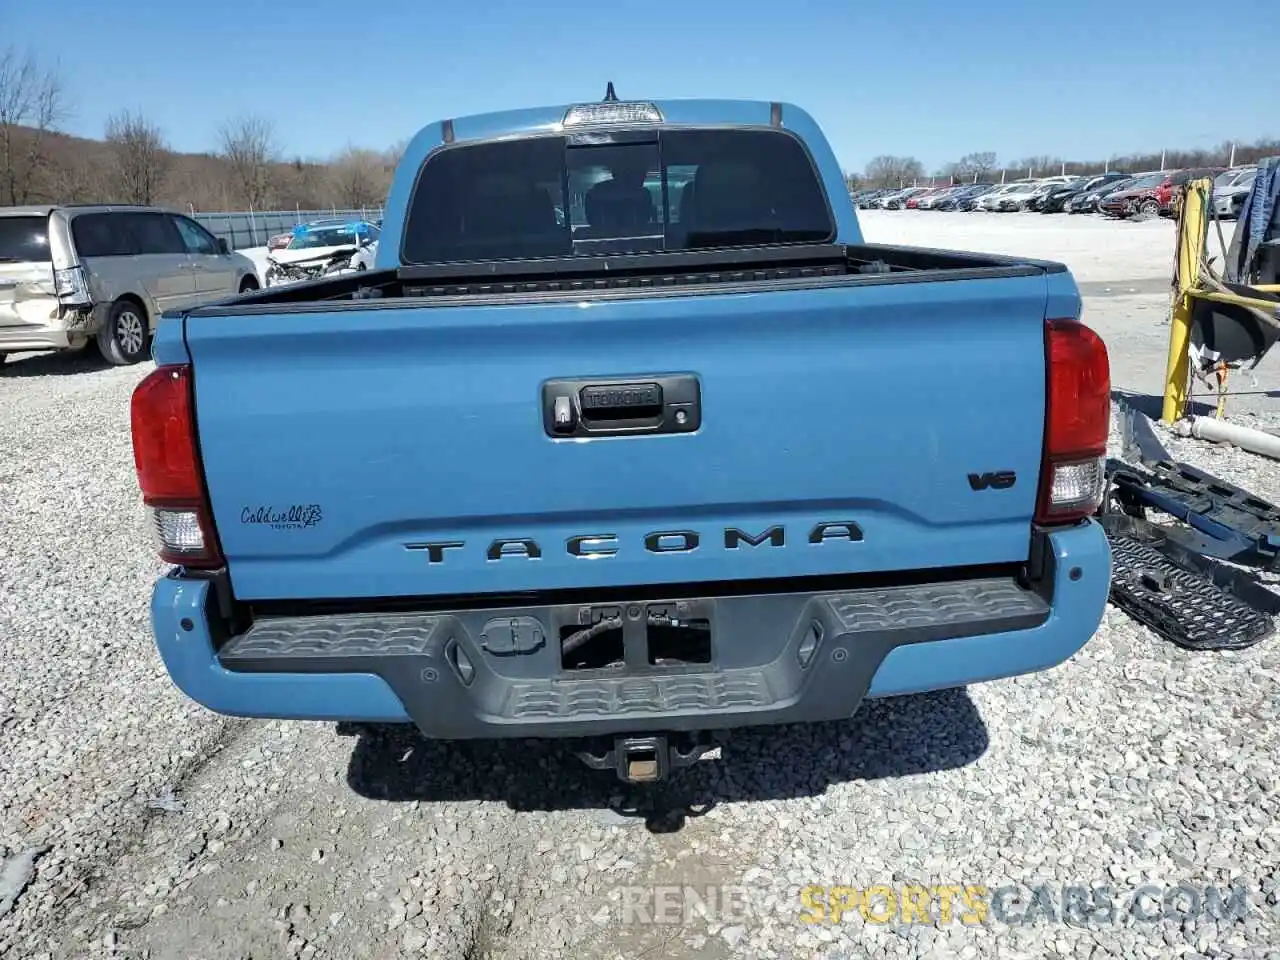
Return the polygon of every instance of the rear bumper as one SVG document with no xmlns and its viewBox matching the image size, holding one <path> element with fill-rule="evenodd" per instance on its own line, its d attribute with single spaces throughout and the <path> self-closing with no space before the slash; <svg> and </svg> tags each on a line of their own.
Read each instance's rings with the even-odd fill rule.
<svg viewBox="0 0 1280 960">
<path fill-rule="evenodd" d="M 449 739 L 529 736 L 550 737 L 709 729 L 849 718 L 863 699 L 949 688 L 1047 669 L 1073 656 L 1094 635 L 1108 599 L 1111 555 L 1103 530 L 1093 522 L 1048 536 L 1045 579 L 1038 592 L 1015 590 L 1011 581 L 986 580 L 827 593 L 787 594 L 694 601 L 691 614 L 709 610 L 720 632 L 712 667 L 559 673 L 559 637 L 548 608 L 501 612 L 499 620 L 525 615 L 545 626 L 540 646 L 518 652 L 483 635 L 493 622 L 494 612 L 320 616 L 263 620 L 242 636 L 221 641 L 210 582 L 172 575 L 157 582 L 151 613 L 159 652 L 174 683 L 188 696 L 212 710 L 234 716 L 365 722 L 413 722 L 428 736 Z M 473 667 L 469 675 L 457 666 L 457 649 Z M 807 659 L 800 652 L 818 637 Z"/>
<path fill-rule="evenodd" d="M 31 351 L 65 350 L 83 345 L 97 327 L 96 317 L 98 310 L 86 310 L 54 316 L 46 323 L 27 323 L 19 325 L 0 325 L 0 352 L 13 353 Z M 56 299 L 49 299 L 49 313 L 58 310 Z"/>
</svg>

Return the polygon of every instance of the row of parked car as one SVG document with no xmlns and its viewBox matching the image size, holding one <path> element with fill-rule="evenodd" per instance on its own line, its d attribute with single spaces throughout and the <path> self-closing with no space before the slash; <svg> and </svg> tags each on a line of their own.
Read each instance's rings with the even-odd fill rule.
<svg viewBox="0 0 1280 960">
<path fill-rule="evenodd" d="M 849 196 L 858 209 L 910 209 L 960 211 L 1067 213 L 1074 214 L 1100 213 L 1108 217 L 1171 216 L 1178 188 L 1189 180 L 1213 178 L 1213 204 L 1216 215 L 1227 220 L 1237 217 L 1253 184 L 1256 169 L 1253 165 L 1230 168 L 1214 167 L 1132 173 L 1113 171 L 1099 175 L 1028 178 L 1002 184 L 980 183 L 853 191 Z"/>
</svg>

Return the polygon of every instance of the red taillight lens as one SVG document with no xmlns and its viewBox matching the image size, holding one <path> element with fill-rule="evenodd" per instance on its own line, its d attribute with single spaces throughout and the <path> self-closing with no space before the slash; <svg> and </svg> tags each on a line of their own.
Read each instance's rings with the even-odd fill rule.
<svg viewBox="0 0 1280 960">
<path fill-rule="evenodd" d="M 136 387 L 131 400 L 131 424 L 136 472 L 143 499 L 152 514 L 161 560 L 190 567 L 213 568 L 224 563 L 216 539 L 196 449 L 190 371 L 187 365 L 159 366 Z"/>
<path fill-rule="evenodd" d="M 1105 490 L 1105 457 L 1111 415 L 1109 362 L 1105 344 L 1095 332 L 1075 319 L 1049 320 L 1046 325 L 1047 382 L 1044 454 L 1036 517 L 1040 524 L 1074 522 L 1097 511 Z"/>
</svg>

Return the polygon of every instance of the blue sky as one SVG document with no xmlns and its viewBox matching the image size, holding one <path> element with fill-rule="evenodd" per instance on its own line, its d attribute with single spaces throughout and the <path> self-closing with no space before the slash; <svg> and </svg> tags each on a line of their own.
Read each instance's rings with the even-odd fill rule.
<svg viewBox="0 0 1280 960">
<path fill-rule="evenodd" d="M 0 44 L 13 42 L 59 64 L 73 105 L 70 132 L 98 136 L 109 113 L 123 107 L 141 111 L 160 125 L 177 150 L 211 150 L 223 118 L 252 111 L 271 119 L 287 155 L 324 156 L 348 144 L 387 147 L 434 119 L 496 109 L 598 99 L 612 79 L 621 98 L 719 96 L 791 101 L 808 109 L 823 126 L 846 169 L 858 170 L 876 153 L 912 154 L 932 169 L 973 150 L 995 150 L 1007 162 L 1037 153 L 1085 159 L 1165 147 L 1212 146 L 1231 138 L 1280 137 L 1280 72 L 1259 62 L 1246 97 L 1232 99 L 1230 85 L 1249 50 L 1240 35 L 1280 38 L 1280 3 L 1256 4 L 1221 21 L 1190 0 L 1055 3 L 855 2 L 848 0 L 692 0 L 682 3 L 558 0 L 519 3 L 508 0 L 267 0 L 259 5 L 128 0 L 0 0 Z M 1195 69 L 1177 74 L 1174 55 L 1183 47 L 1195 51 Z M 1196 40 L 1199 16 L 1216 29 Z"/>
</svg>

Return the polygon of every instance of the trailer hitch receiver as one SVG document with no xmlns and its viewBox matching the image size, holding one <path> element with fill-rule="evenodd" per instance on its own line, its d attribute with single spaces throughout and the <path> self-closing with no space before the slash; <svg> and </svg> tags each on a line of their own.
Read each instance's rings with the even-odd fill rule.
<svg viewBox="0 0 1280 960">
<path fill-rule="evenodd" d="M 578 756 L 591 768 L 601 770 L 612 769 L 622 781 L 629 783 L 651 783 L 666 779 L 672 771 L 696 762 L 715 746 L 707 736 L 685 734 L 670 738 L 662 734 L 641 736 L 619 736 L 610 743 L 598 744 L 578 752 Z"/>
</svg>

